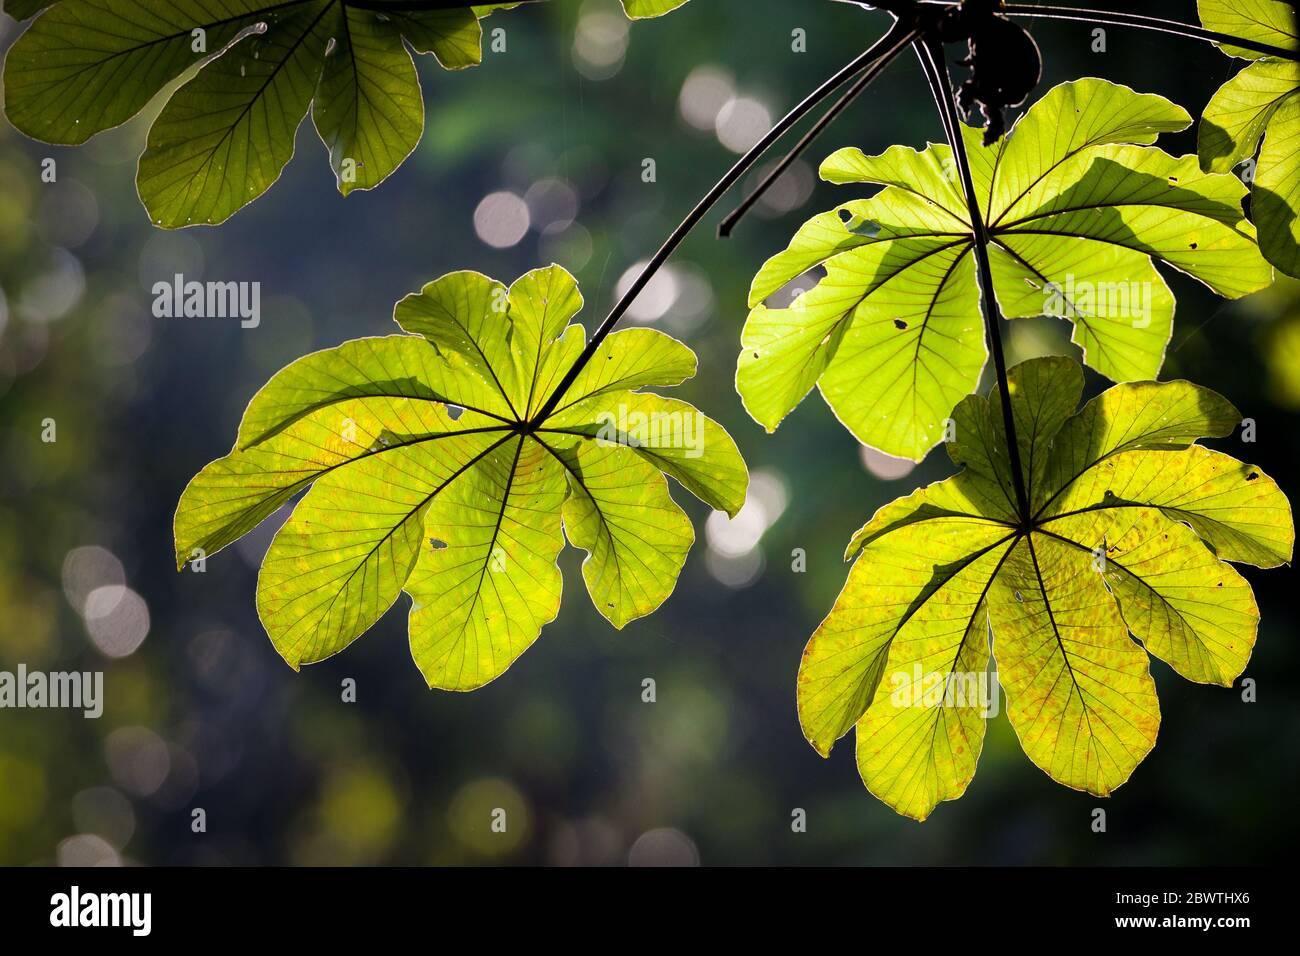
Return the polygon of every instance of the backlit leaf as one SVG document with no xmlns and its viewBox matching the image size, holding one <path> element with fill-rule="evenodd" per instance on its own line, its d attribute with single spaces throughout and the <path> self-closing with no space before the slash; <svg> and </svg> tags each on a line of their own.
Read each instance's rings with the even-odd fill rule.
<svg viewBox="0 0 1300 956">
<path fill-rule="evenodd" d="M 1261 252 L 1279 269 L 1292 276 L 1300 276 L 1300 144 L 1300 63 L 1295 58 L 1269 57 L 1255 51 L 1224 45 L 1224 53 L 1253 60 L 1218 90 L 1205 109 L 1198 132 L 1198 148 L 1202 169 L 1225 172 L 1259 154 L 1251 175 L 1251 217 L 1257 227 Z M 1201 21 L 1207 28 L 1290 51 L 1300 57 L 1300 25 L 1294 5 L 1276 0 L 1198 0 Z"/>
<path fill-rule="evenodd" d="M 277 650 L 293 668 L 335 655 L 376 622 L 406 590 L 412 598 L 409 626 L 412 655 L 431 687 L 467 691 L 493 680 L 527 649 L 558 610 L 562 585 L 556 559 L 565 539 L 589 553 L 582 573 L 595 607 L 618 628 L 654 610 L 671 594 L 695 536 L 689 520 L 668 493 L 666 474 L 711 505 L 735 515 L 743 504 L 748 476 L 736 446 L 723 429 L 686 403 L 633 389 L 676 384 L 695 373 L 691 351 L 661 332 L 635 328 L 606 337 L 548 414 L 543 410 L 586 343 L 582 327 L 571 322 L 583 305 L 574 280 L 553 265 L 527 274 L 508 287 L 471 271 L 446 275 L 398 304 L 394 316 L 409 334 L 357 340 L 301 358 L 276 374 L 250 402 L 233 452 L 202 469 L 183 493 L 175 523 L 177 565 L 219 551 L 306 490 L 265 554 L 258 583 L 257 611 Z"/>
<path fill-rule="evenodd" d="M 1293 5 L 1283 0 L 1197 0 L 1198 13 L 1205 28 L 1254 42 L 1286 49 L 1293 49 L 1300 37 Z M 1231 56 L 1252 59 L 1262 59 L 1266 54 L 1230 45 L 1223 45 L 1222 49 Z"/>
<path fill-rule="evenodd" d="M 981 211 L 989 229 L 995 290 L 1001 311 L 1008 318 L 1054 315 L 1070 320 L 1087 364 L 1116 382 L 1156 377 L 1172 332 L 1173 295 L 1153 264 L 1158 260 L 1191 275 L 1225 297 L 1236 298 L 1264 287 L 1272 278 L 1241 207 L 1245 188 L 1234 176 L 1201 172 L 1195 157 L 1174 157 L 1150 145 L 1160 134 L 1185 128 L 1191 117 L 1170 101 L 1095 78 L 1055 86 L 1021 118 L 1008 136 L 985 148 L 977 131 L 962 127 Z M 920 152 L 896 146 L 875 157 L 844 148 L 823 162 L 822 177 L 830 182 L 879 184 L 885 187 L 868 199 L 853 200 L 804 224 L 788 248 L 767 261 L 754 280 L 737 372 L 737 388 L 751 416 L 772 431 L 815 384 L 836 415 L 861 442 L 893 455 L 919 460 L 942 438 L 954 405 L 976 387 L 986 356 L 971 228 L 949 146 L 932 145 Z M 798 292 L 788 307 L 772 308 L 764 300 L 788 284 Z M 824 269 L 820 280 L 805 274 Z"/>
<path fill-rule="evenodd" d="M 328 52 L 311 113 L 317 130 L 327 147 L 340 189 L 345 195 L 354 188 L 371 189 L 393 172 L 417 146 L 425 124 L 423 102 L 415 66 L 403 43 L 400 19 L 380 21 L 354 9 L 343 8 L 333 12 L 336 23 L 333 47 Z"/>
<path fill-rule="evenodd" d="M 5 63 L 5 111 L 12 124 L 31 137 L 55 144 L 76 145 L 135 116 L 157 95 L 182 79 L 152 125 L 137 176 L 138 191 L 154 223 L 166 227 L 219 223 L 268 190 L 292 157 L 297 130 L 309 108 L 343 193 L 378 186 L 414 150 L 423 130 L 423 101 L 410 50 L 433 54 L 446 69 L 460 69 L 480 62 L 480 17 L 496 7 L 388 11 L 345 0 L 60 0 L 42 12 L 10 50 Z M 35 12 L 35 4 L 9 5 L 15 17 Z"/>
<path fill-rule="evenodd" d="M 137 190 L 154 224 L 168 228 L 220 223 L 268 190 L 292 157 L 297 130 L 309 109 L 343 195 L 376 187 L 395 171 L 417 146 L 424 129 L 424 100 L 411 53 L 431 53 L 446 70 L 459 70 L 481 61 L 481 18 L 519 3 L 436 5 L 429 9 L 393 0 L 10 0 L 4 11 L 17 20 L 36 18 L 9 50 L 4 67 L 5 113 L 14 126 L 32 138 L 58 145 L 77 145 L 134 117 L 165 90 L 173 90 L 151 129 L 137 177 Z M 623 0 L 626 14 L 633 19 L 656 17 L 681 7 L 687 0 Z"/>
<path fill-rule="evenodd" d="M 623 6 L 628 17 L 636 19 L 657 17 L 672 11 L 684 5 L 688 0 L 622 0 Z"/>
<path fill-rule="evenodd" d="M 806 738 L 822 755 L 856 726 L 858 766 L 867 788 L 902 814 L 923 820 L 940 801 L 960 796 L 972 779 L 994 690 L 986 673 L 991 648 L 1011 723 L 1029 759 L 1065 786 L 1105 796 L 1125 781 L 1155 743 L 1161 717 L 1147 657 L 1154 654 L 1192 681 L 1229 685 L 1246 668 L 1260 616 L 1249 585 L 1227 561 L 1272 567 L 1291 559 L 1294 535 L 1290 505 L 1274 481 L 1258 469 L 1194 443 L 1199 437 L 1227 435 L 1241 418 L 1221 396 L 1185 382 L 1119 384 L 1075 411 L 1084 381 L 1077 365 L 1064 357 L 1028 361 L 1010 370 L 1008 387 L 1031 514 L 1018 516 L 999 397 L 968 396 L 955 411 L 957 442 L 949 448 L 963 471 L 883 507 L 854 537 L 847 556 L 856 560 L 836 604 L 806 646 L 798 677 L 798 710 Z"/>
</svg>

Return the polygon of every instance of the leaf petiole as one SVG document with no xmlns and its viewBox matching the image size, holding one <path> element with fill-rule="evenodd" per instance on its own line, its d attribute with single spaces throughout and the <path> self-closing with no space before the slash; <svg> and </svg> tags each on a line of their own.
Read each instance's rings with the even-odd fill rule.
<svg viewBox="0 0 1300 956">
<path fill-rule="evenodd" d="M 867 67 L 853 84 L 809 129 L 794 146 L 764 177 L 755 189 L 734 209 L 721 220 L 718 227 L 718 238 L 728 238 L 735 226 L 781 176 L 812 144 L 820 135 L 889 65 L 907 46 L 914 35 L 902 27 L 902 21 L 896 21 L 889 34 L 880 43 L 887 44 L 891 37 L 897 36 L 897 42 L 890 46 L 873 62 Z"/>
<path fill-rule="evenodd" d="M 784 116 L 746 153 L 738 160 L 695 206 L 669 236 L 590 338 L 585 348 L 532 420 L 539 424 L 548 418 L 569 387 L 596 352 L 602 342 L 613 330 L 636 298 L 686 237 L 712 208 L 787 131 L 849 80 L 871 66 L 874 62 L 911 43 L 917 35 L 916 29 L 898 30 L 897 21 L 888 33 L 825 81 Z"/>
<path fill-rule="evenodd" d="M 989 235 L 975 192 L 969 159 L 961 133 L 952 94 L 951 82 L 944 58 L 942 44 L 936 39 L 927 39 L 913 44 L 933 93 L 961 181 L 973 235 L 973 249 L 976 257 L 982 308 L 991 351 L 993 355 L 1019 516 L 1022 523 L 1028 526 L 1030 514 L 1009 392 L 1006 362 L 1000 332 L 1000 317 L 994 291 L 991 264 L 988 252 Z"/>
<path fill-rule="evenodd" d="M 447 11 L 464 9 L 468 6 L 474 6 L 465 0 L 343 0 L 346 6 L 379 13 L 390 12 L 410 13 Z M 541 0 L 511 0 L 511 2 L 533 4 L 541 2 Z"/>
<path fill-rule="evenodd" d="M 1007 15 L 1090 23 L 1097 25 L 1125 26 L 1242 48 L 1270 56 L 1296 61 L 1300 60 L 1300 51 L 1290 50 L 1174 20 L 1118 11 L 1065 7 L 1049 7 L 1036 4 L 1018 3 L 1006 3 L 999 12 Z"/>
</svg>

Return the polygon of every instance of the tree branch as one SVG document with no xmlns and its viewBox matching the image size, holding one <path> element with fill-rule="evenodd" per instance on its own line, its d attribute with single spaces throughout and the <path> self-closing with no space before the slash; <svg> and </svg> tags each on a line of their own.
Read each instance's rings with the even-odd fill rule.
<svg viewBox="0 0 1300 956">
<path fill-rule="evenodd" d="M 343 0 L 344 5 L 358 9 L 376 12 L 397 12 L 408 13 L 445 11 L 465 9 L 474 5 L 468 0 Z M 544 2 L 544 0 L 510 0 L 510 2 L 533 4 Z"/>
<path fill-rule="evenodd" d="M 831 106 L 762 180 L 754 190 L 718 224 L 718 238 L 728 238 L 735 226 L 799 156 L 803 154 L 826 128 L 862 93 L 915 38 L 917 31 L 905 29 L 901 21 L 896 21 L 890 32 L 872 48 L 884 50 L 862 73 L 850 88 Z"/>
<path fill-rule="evenodd" d="M 533 419 L 533 425 L 539 424 L 551 414 L 565 392 L 623 316 L 632 303 L 690 232 L 733 185 L 740 180 L 775 142 L 847 81 L 865 69 L 879 55 L 877 50 L 882 41 L 878 41 L 825 81 L 777 122 L 751 149 L 740 158 L 697 204 L 669 236 L 592 336 L 583 351 Z"/>
<path fill-rule="evenodd" d="M 1053 6 L 1029 3 L 1005 3 L 997 11 L 1003 15 L 1080 22 L 1096 25 L 1123 26 L 1180 36 L 1221 45 L 1235 46 L 1265 55 L 1292 60 L 1300 60 L 1300 50 L 1279 47 L 1204 28 L 1198 25 L 1170 19 L 1105 9 Z M 959 7 L 959 0 L 915 0 L 913 8 L 918 11 L 941 11 Z M 889 3 L 885 0 L 845 0 L 866 8 L 902 8 L 902 2 Z"/>
<path fill-rule="evenodd" d="M 1066 7 L 1052 7 L 1035 4 L 1006 3 L 1001 11 L 1006 15 L 1083 22 L 1099 25 L 1117 25 L 1181 36 L 1213 43 L 1233 46 L 1270 56 L 1292 60 L 1300 60 L 1300 51 L 1287 49 L 1203 28 L 1199 26 L 1162 18 L 1116 11 Z"/>
</svg>

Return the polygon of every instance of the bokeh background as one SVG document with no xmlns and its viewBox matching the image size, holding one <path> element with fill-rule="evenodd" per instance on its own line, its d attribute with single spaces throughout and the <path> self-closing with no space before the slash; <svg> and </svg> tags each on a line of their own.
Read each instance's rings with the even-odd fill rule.
<svg viewBox="0 0 1300 956">
<path fill-rule="evenodd" d="M 589 605 L 570 549 L 562 614 L 503 678 L 468 696 L 427 690 L 405 647 L 405 597 L 374 630 L 335 658 L 295 675 L 277 656 L 254 615 L 255 570 L 282 514 L 193 574 L 172 569 L 171 513 L 189 476 L 229 449 L 243 405 L 272 372 L 308 351 L 390 331 L 393 302 L 443 272 L 469 267 L 505 280 L 555 260 L 580 277 L 591 328 L 689 206 L 774 119 L 882 32 L 886 16 L 826 0 L 696 0 L 671 17 L 629 25 L 614 0 L 555 0 L 486 20 L 505 30 L 506 50 L 454 75 L 421 57 L 428 125 L 418 152 L 379 190 L 341 199 L 309 122 L 282 182 L 221 228 L 154 231 L 136 198 L 132 179 L 150 115 L 71 151 L 30 142 L 0 122 L 0 670 L 104 670 L 107 701 L 99 721 L 68 711 L 0 710 L 0 864 L 624 864 L 1228 864 L 1288 858 L 1297 843 L 1300 658 L 1292 571 L 1251 572 L 1264 619 L 1247 675 L 1258 684 L 1255 704 L 1235 690 L 1191 685 L 1153 661 L 1164 717 L 1158 746 L 1125 787 L 1105 801 L 1058 787 L 1022 755 L 1003 714 L 992 722 L 977 776 L 963 800 L 942 805 L 923 826 L 896 816 L 861 788 L 848 738 L 824 761 L 801 739 L 792 693 L 801 647 L 844 583 L 844 542 L 878 505 L 950 471 L 942 450 L 914 470 L 864 452 L 814 395 L 771 437 L 746 417 L 732 385 L 748 279 L 807 216 L 853 194 L 817 182 L 814 163 L 836 146 L 920 145 L 940 132 L 917 62 L 905 56 L 851 109 L 727 242 L 712 236 L 724 202 L 639 299 L 631 318 L 682 336 L 699 353 L 701 372 L 681 393 L 725 423 L 755 475 L 749 506 L 731 523 L 675 488 L 699 535 L 675 594 L 656 615 L 616 633 Z M 1258 423 L 1256 444 L 1220 443 L 1293 487 L 1300 470 L 1300 284 L 1290 282 L 1231 305 L 1175 274 L 1178 314 L 1164 373 L 1219 389 Z M 1047 83 L 1094 74 L 1169 96 L 1196 113 L 1237 65 L 1206 44 L 1110 28 L 1100 53 L 1087 26 L 1041 23 L 1032 27 L 1047 55 Z M 191 278 L 262 282 L 262 326 L 243 330 L 235 320 L 153 319 L 150 286 L 179 272 Z M 1045 319 L 1013 323 L 1012 358 L 1072 350 L 1064 323 Z M 1193 2 L 1142 5 L 1194 21 Z M 1195 150 L 1191 132 L 1163 141 L 1175 153 Z M 490 813 L 507 810 L 507 834 L 490 833 Z M 40 162 L 56 159 L 57 183 L 41 183 Z M 1108 810 L 1107 833 L 1091 830 L 1097 806 Z M 357 703 L 340 700 L 344 679 L 357 681 Z M 807 53 L 791 51 L 793 29 L 806 30 Z M 193 809 L 206 811 L 207 833 L 191 832 Z M 656 160 L 657 182 L 641 181 L 643 159 Z M 807 832 L 791 832 L 794 809 L 806 810 Z M 656 680 L 657 702 L 642 702 L 644 678 Z M 56 420 L 57 442 L 41 441 L 44 419 Z M 806 551 L 807 572 L 792 571 L 794 548 Z M 1 20 L 0 48 L 20 29 Z"/>
</svg>

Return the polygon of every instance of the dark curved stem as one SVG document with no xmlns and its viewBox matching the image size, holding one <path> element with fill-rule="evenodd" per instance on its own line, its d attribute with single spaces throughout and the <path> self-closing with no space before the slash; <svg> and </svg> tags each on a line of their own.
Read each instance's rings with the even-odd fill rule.
<svg viewBox="0 0 1300 956">
<path fill-rule="evenodd" d="M 951 83 L 941 44 L 937 40 L 917 41 L 914 45 L 936 101 L 961 181 L 973 234 L 973 247 L 976 259 L 984 318 L 991 352 L 993 356 L 1019 516 L 1022 524 L 1028 524 L 1030 512 L 1010 398 L 1006 363 L 1000 331 L 1001 318 L 995 295 L 988 249 L 989 235 L 975 191 L 971 169 L 953 98 Z"/>
<path fill-rule="evenodd" d="M 846 82 L 867 67 L 878 55 L 879 41 L 824 82 L 776 123 L 760 141 L 739 159 L 697 204 L 670 235 L 626 292 L 618 301 L 588 342 L 585 348 L 531 422 L 536 427 L 552 413 L 564 394 L 626 312 L 632 303 L 690 232 L 733 185 L 742 178 L 761 156 L 791 128 Z"/>
<path fill-rule="evenodd" d="M 446 11 L 457 9 L 464 9 L 469 5 L 466 0 L 342 0 L 346 6 L 376 12 L 395 12 L 408 13 Z M 542 2 L 544 0 L 511 0 L 515 2 L 532 4 Z"/>
<path fill-rule="evenodd" d="M 1174 20 L 1116 11 L 1019 3 L 1004 4 L 1002 12 L 1015 16 L 1083 22 L 1099 25 L 1125 26 L 1242 48 L 1268 56 L 1300 61 L 1300 52 L 1242 38 Z"/>
<path fill-rule="evenodd" d="M 862 73 L 849 88 L 809 129 L 794 146 L 764 177 L 755 189 L 734 209 L 721 220 L 718 227 L 718 237 L 728 238 L 735 226 L 793 163 L 804 153 L 819 136 L 888 66 L 915 38 L 916 30 L 906 30 L 900 21 L 896 21 L 889 33 L 872 48 L 883 51 Z"/>
</svg>

